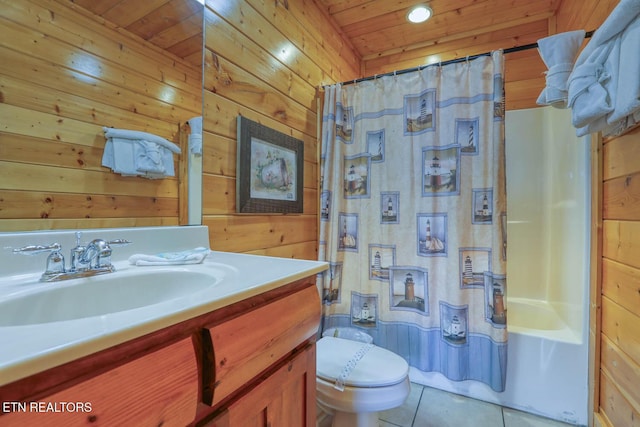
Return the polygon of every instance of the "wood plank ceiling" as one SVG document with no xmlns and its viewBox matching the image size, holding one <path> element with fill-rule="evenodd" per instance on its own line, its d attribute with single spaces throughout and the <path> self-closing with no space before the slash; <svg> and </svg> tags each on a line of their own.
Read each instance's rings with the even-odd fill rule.
<svg viewBox="0 0 640 427">
<path fill-rule="evenodd" d="M 353 0 L 315 0 L 318 4 L 335 23 L 360 57 L 363 65 L 363 75 L 372 75 L 482 53 L 488 51 L 534 43 L 540 38 L 554 33 L 555 14 L 562 0 Z M 406 16 L 410 8 L 417 4 L 428 4 L 433 11 L 433 17 L 424 23 L 414 24 L 407 21 Z"/>
</svg>

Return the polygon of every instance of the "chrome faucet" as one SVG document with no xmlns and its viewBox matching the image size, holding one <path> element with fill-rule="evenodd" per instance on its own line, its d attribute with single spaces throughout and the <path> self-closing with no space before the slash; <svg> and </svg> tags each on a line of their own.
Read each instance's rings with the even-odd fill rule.
<svg viewBox="0 0 640 427">
<path fill-rule="evenodd" d="M 88 244 L 80 254 L 78 261 L 79 265 L 88 265 L 88 268 L 96 269 L 111 266 L 110 259 L 112 251 L 109 243 L 101 239 L 95 239 Z"/>
<path fill-rule="evenodd" d="M 66 270 L 64 257 L 61 252 L 62 247 L 58 242 L 47 246 L 33 245 L 26 246 L 22 248 L 13 249 L 13 254 L 34 255 L 46 252 L 51 252 L 47 259 L 46 268 L 39 281 L 45 282 L 58 281 L 91 276 L 114 272 L 116 268 L 111 264 L 112 246 L 125 246 L 132 242 L 122 239 L 107 241 L 100 239 L 95 239 L 86 245 L 80 244 L 81 232 L 76 232 L 76 246 L 71 249 L 71 255 L 70 268 Z"/>
</svg>

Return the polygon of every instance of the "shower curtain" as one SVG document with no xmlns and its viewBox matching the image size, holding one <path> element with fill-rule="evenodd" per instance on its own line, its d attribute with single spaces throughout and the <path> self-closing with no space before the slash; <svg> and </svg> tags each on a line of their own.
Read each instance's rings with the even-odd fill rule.
<svg viewBox="0 0 640 427">
<path fill-rule="evenodd" d="M 330 267 L 319 279 L 323 294 L 323 329 L 335 327 L 356 327 L 372 335 L 375 343 L 404 357 L 412 367 L 427 372 L 439 372 L 454 381 L 475 380 L 484 382 L 497 391 L 503 391 L 505 382 L 507 345 L 505 296 L 506 288 L 506 206 L 503 75 L 503 52 L 495 51 L 491 55 L 447 65 L 434 65 L 406 74 L 390 75 L 349 85 L 325 86 L 322 126 L 320 231 L 319 260 L 329 261 Z"/>
</svg>

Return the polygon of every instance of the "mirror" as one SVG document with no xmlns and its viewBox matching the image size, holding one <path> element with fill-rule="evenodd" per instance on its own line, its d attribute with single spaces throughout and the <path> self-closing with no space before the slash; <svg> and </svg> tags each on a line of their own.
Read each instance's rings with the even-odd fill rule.
<svg viewBox="0 0 640 427">
<path fill-rule="evenodd" d="M 13 2 L 3 9 L 0 77 L 2 81 L 0 111 L 0 212 L 0 231 L 177 225 L 180 210 L 179 189 L 181 178 L 151 179 L 121 176 L 102 166 L 102 157 L 105 141 L 102 126 L 144 131 L 161 136 L 175 143 L 180 143 L 180 126 L 190 119 L 202 115 L 202 84 L 203 4 L 196 0 L 172 0 L 157 2 L 110 0 L 59 0 L 45 3 L 35 0 Z M 187 156 L 174 156 L 174 162 L 187 161 Z"/>
</svg>

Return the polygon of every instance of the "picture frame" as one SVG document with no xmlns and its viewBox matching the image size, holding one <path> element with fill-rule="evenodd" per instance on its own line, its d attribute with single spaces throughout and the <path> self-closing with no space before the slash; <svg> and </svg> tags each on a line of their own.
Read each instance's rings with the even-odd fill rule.
<svg viewBox="0 0 640 427">
<path fill-rule="evenodd" d="M 265 126 L 239 115 L 237 119 L 237 166 L 236 189 L 236 211 L 240 213 L 303 213 L 304 143 L 300 140 Z"/>
</svg>

